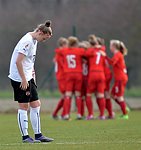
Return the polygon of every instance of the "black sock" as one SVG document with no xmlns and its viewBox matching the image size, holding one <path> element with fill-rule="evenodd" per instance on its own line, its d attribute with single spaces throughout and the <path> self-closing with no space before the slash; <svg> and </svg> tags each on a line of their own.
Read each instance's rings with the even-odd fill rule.
<svg viewBox="0 0 141 150">
<path fill-rule="evenodd" d="M 42 135 L 42 133 L 38 133 L 40 134 L 35 134 L 35 139 L 40 138 Z"/>
<path fill-rule="evenodd" d="M 25 135 L 27 136 L 22 136 L 22 140 L 24 140 L 30 137 L 28 136 L 30 135 Z"/>
</svg>

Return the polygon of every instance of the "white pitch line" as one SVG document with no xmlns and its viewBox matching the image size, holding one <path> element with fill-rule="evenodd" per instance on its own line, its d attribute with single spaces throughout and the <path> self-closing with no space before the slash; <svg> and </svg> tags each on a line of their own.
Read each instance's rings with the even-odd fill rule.
<svg viewBox="0 0 141 150">
<path fill-rule="evenodd" d="M 101 142 L 97 141 L 93 142 L 95 141 L 91 142 L 63 142 L 57 143 L 55 144 L 62 145 L 79 145 L 92 144 L 130 144 L 128 143 L 132 144 L 130 143 L 135 144 L 141 144 L 141 141 L 119 141 L 111 142 L 107 141 Z"/>
<path fill-rule="evenodd" d="M 130 144 L 128 143 L 133 144 L 141 144 L 141 141 L 117 141 L 113 142 L 105 141 L 101 142 L 97 141 L 92 141 L 90 142 L 61 142 L 55 143 L 53 144 L 60 145 L 79 145 L 94 144 Z M 6 144 L 0 144 L 0 146 L 19 146 L 27 144 L 31 144 L 29 143 L 8 143 Z M 52 144 L 50 143 L 31 143 L 35 145 L 36 144 Z"/>
</svg>

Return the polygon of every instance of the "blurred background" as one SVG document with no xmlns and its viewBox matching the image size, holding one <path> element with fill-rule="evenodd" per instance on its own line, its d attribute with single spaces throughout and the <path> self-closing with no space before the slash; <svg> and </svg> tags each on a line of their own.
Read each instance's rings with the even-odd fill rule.
<svg viewBox="0 0 141 150">
<path fill-rule="evenodd" d="M 71 35 L 75 35 L 81 40 L 87 40 L 88 34 L 94 34 L 98 36 L 102 37 L 106 40 L 107 51 L 109 51 L 109 39 L 118 39 L 124 42 L 128 49 L 129 53 L 126 59 L 128 69 L 129 79 L 128 85 L 127 87 L 129 91 L 132 91 L 132 96 L 137 96 L 141 95 L 140 84 L 141 86 L 141 18 L 141 0 L 125 0 L 127 1 L 119 0 L 19 0 L 0 0 L 0 90 L 5 91 L 12 90 L 10 84 L 8 77 L 9 66 L 11 55 L 15 46 L 19 40 L 26 32 L 31 31 L 39 24 L 43 22 L 48 19 L 52 20 L 53 37 L 46 42 L 38 45 L 35 69 L 36 68 L 37 79 L 39 90 L 45 90 L 53 92 L 57 90 L 57 85 L 54 74 L 53 64 L 54 50 L 56 46 L 57 39 L 61 36 L 67 37 Z M 127 92 L 130 96 L 131 92 Z"/>
</svg>

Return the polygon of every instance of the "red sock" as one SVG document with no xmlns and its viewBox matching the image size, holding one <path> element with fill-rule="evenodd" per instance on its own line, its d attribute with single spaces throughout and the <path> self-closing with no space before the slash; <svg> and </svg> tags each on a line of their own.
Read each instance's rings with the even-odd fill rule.
<svg viewBox="0 0 141 150">
<path fill-rule="evenodd" d="M 86 99 L 86 104 L 88 111 L 88 116 L 94 115 L 93 114 L 93 103 L 91 97 L 92 96 L 87 96 Z"/>
<path fill-rule="evenodd" d="M 82 98 L 80 97 L 76 97 L 76 101 L 77 111 L 78 114 L 81 114 L 81 110 L 82 102 Z"/>
<path fill-rule="evenodd" d="M 53 116 L 57 116 L 58 111 L 63 107 L 64 99 L 62 99 L 64 98 L 60 99 L 58 103 L 56 108 L 53 113 Z"/>
<path fill-rule="evenodd" d="M 97 98 L 97 102 L 100 112 L 100 116 L 104 116 L 105 106 L 105 98 Z"/>
<path fill-rule="evenodd" d="M 111 100 L 110 99 L 106 99 L 106 108 L 108 112 L 110 117 L 114 116 L 113 115 L 112 106 Z"/>
<path fill-rule="evenodd" d="M 82 100 L 81 109 L 81 116 L 84 116 L 85 108 L 85 102 L 86 101 Z"/>
<path fill-rule="evenodd" d="M 65 97 L 64 101 L 63 110 L 63 115 L 69 115 L 70 114 L 71 104 L 71 98 L 69 97 Z"/>
<path fill-rule="evenodd" d="M 125 101 L 121 101 L 123 102 L 119 102 L 120 104 L 121 109 L 124 115 L 128 114 L 127 113 L 126 109 L 126 105 Z"/>
</svg>

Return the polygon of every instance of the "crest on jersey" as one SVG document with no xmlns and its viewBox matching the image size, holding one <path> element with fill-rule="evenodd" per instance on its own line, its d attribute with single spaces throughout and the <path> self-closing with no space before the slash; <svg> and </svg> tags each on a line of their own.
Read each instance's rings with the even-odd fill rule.
<svg viewBox="0 0 141 150">
<path fill-rule="evenodd" d="M 24 46 L 26 47 L 24 48 L 26 48 L 30 45 L 28 44 Z"/>
<path fill-rule="evenodd" d="M 25 51 L 26 51 L 29 45 L 30 44 L 26 44 L 24 48 L 22 49 Z"/>
</svg>

